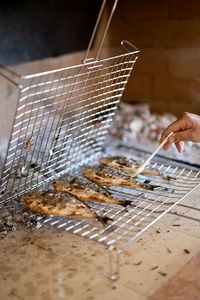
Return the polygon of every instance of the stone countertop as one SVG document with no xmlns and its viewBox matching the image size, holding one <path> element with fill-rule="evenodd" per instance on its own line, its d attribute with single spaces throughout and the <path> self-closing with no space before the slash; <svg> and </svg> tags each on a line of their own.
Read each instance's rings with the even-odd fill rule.
<svg viewBox="0 0 200 300">
<path fill-rule="evenodd" d="M 172 300 L 185 299 L 198 300 L 200 297 L 200 252 L 199 252 L 195 255 L 194 255 L 186 265 L 181 268 L 181 270 L 176 273 L 166 284 L 151 297 L 150 296 L 150 300 L 160 300 L 165 299 Z"/>
<path fill-rule="evenodd" d="M 112 282 L 108 277 L 109 266 L 108 251 L 103 246 L 67 232 L 45 225 L 38 229 L 28 228 L 24 226 L 13 232 L 9 232 L 6 238 L 0 240 L 0 300 L 23 300 L 27 299 L 42 300 L 57 300 L 62 299 L 79 300 L 98 300 L 102 299 L 109 300 L 113 299 L 140 300 L 186 299 L 194 300 L 199 299 L 200 289 L 200 266 L 200 237 L 199 222 L 185 217 L 180 217 L 175 214 L 168 213 L 134 242 L 120 256 L 120 279 Z M 200 208 L 200 203 L 199 199 L 200 187 L 198 187 L 184 199 L 182 203 Z M 198 210 L 191 212 L 177 206 L 175 210 L 188 216 L 192 214 L 198 218 L 200 214 Z"/>
</svg>

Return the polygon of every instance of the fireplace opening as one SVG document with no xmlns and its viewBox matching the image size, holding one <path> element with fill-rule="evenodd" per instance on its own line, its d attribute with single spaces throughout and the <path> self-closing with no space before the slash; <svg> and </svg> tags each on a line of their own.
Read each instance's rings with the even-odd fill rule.
<svg viewBox="0 0 200 300">
<path fill-rule="evenodd" d="M 60 55 L 86 49 L 101 5 L 102 0 L 83 0 L 65 1 L 51 0 L 35 1 L 21 0 L 19 1 L 5 1 L 1 3 L 0 8 L 0 58 L 0 63 L 4 65 L 13 65 L 21 63 L 49 57 L 56 57 Z"/>
</svg>

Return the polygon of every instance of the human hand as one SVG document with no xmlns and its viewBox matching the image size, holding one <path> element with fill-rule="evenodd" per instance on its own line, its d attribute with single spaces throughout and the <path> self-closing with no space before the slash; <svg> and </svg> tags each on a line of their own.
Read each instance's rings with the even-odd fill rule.
<svg viewBox="0 0 200 300">
<path fill-rule="evenodd" d="M 182 152 L 184 148 L 184 141 L 187 141 L 200 142 L 200 116 L 192 113 L 185 112 L 181 117 L 167 127 L 163 132 L 161 136 L 160 141 L 161 142 L 165 139 L 170 132 L 174 132 L 169 138 L 165 145 L 163 147 L 164 150 L 168 150 L 172 143 L 175 143 L 176 147 L 179 152 Z"/>
</svg>

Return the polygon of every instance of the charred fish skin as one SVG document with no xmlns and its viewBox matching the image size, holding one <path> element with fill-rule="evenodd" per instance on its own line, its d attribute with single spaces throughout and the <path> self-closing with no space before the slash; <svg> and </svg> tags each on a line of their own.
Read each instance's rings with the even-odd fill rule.
<svg viewBox="0 0 200 300">
<path fill-rule="evenodd" d="M 59 182 L 61 182 L 61 180 L 64 184 L 64 188 L 70 190 L 73 188 L 71 187 L 83 190 L 83 189 L 91 192 L 96 192 L 104 196 L 109 196 L 112 194 L 97 184 L 97 183 L 89 181 L 87 178 L 81 177 L 77 177 L 70 175 L 66 175 L 59 179 Z M 56 182 L 56 181 L 57 180 L 53 181 Z M 54 186 L 54 183 L 53 184 Z"/>
<path fill-rule="evenodd" d="M 140 164 L 140 162 L 131 160 L 126 158 L 127 157 L 118 156 L 114 156 L 112 157 L 104 157 L 100 159 L 100 163 L 103 165 L 113 167 L 117 167 L 121 168 L 126 167 L 133 168 L 133 162 L 137 168 Z"/>
<path fill-rule="evenodd" d="M 126 157 L 115 156 L 113 157 L 104 157 L 100 159 L 100 163 L 105 166 L 115 168 L 121 170 L 124 174 L 133 175 L 134 175 L 135 171 L 141 164 L 141 162 L 136 160 L 126 158 Z M 159 176 L 168 181 L 168 183 L 171 179 L 175 179 L 171 177 L 172 176 L 161 174 L 158 170 L 151 168 L 146 167 L 141 174 L 146 175 L 155 176 Z"/>
<path fill-rule="evenodd" d="M 141 162 L 136 160 L 125 158 L 127 157 L 114 156 L 116 157 L 105 157 L 101 158 L 100 163 L 105 166 L 110 167 L 121 170 L 123 172 L 129 175 L 133 175 L 134 174 L 136 169 L 140 167 L 141 163 Z"/>
<path fill-rule="evenodd" d="M 102 195 L 109 196 L 107 197 L 112 197 L 112 193 L 108 191 L 103 187 L 99 185 L 95 182 L 90 181 L 87 179 L 83 177 L 81 177 L 81 180 L 75 177 L 73 181 L 75 182 L 79 182 L 81 181 L 81 184 L 101 194 Z"/>
<path fill-rule="evenodd" d="M 94 218 L 98 217 L 96 213 L 94 211 L 90 210 L 82 203 L 76 199 L 69 195 L 67 196 L 64 194 L 59 193 L 52 191 L 34 191 L 27 194 L 26 194 L 21 197 L 21 201 L 25 203 L 28 207 L 36 212 L 48 215 L 51 214 L 57 216 L 81 216 L 89 218 Z"/>
<path fill-rule="evenodd" d="M 115 172 L 111 169 L 100 166 L 101 167 L 85 167 L 81 168 L 81 171 L 83 175 L 84 176 L 88 179 L 94 181 L 99 184 L 101 185 L 114 186 L 123 186 L 139 188 L 143 188 L 148 190 L 152 190 L 156 187 L 153 185 L 143 183 L 133 180 L 131 176 L 127 176 L 124 178 L 120 172 Z"/>
<path fill-rule="evenodd" d="M 51 215 L 65 217 L 74 216 L 78 216 L 86 218 L 95 219 L 99 221 L 104 225 L 106 225 L 108 221 L 112 221 L 112 219 L 106 217 L 102 217 L 98 215 L 95 211 L 91 210 L 91 208 L 86 205 L 69 194 L 64 194 L 53 191 L 33 191 L 33 192 L 26 194 L 21 197 L 21 201 L 25 203 L 27 207 L 34 211 L 34 212 L 46 215 Z"/>
<path fill-rule="evenodd" d="M 125 206 L 126 207 L 127 206 L 127 202 L 123 200 L 119 200 L 112 197 L 109 197 L 98 192 L 93 190 L 84 183 L 79 180 L 75 179 L 72 178 L 71 181 L 68 177 L 67 179 L 63 178 L 59 180 L 55 180 L 53 183 L 53 187 L 55 191 L 60 192 L 68 193 L 72 195 L 77 198 L 77 199 L 86 203 L 90 201 L 95 201 L 99 202 L 108 203 Z"/>
</svg>

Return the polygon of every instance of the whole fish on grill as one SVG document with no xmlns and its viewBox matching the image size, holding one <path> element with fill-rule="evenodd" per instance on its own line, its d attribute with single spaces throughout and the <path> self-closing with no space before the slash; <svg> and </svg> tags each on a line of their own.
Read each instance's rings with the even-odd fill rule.
<svg viewBox="0 0 200 300">
<path fill-rule="evenodd" d="M 90 209 L 83 203 L 79 201 L 75 198 L 69 195 L 63 194 L 53 191 L 33 191 L 27 194 L 26 194 L 21 197 L 21 201 L 25 203 L 28 208 L 35 212 L 40 213 L 46 215 L 61 216 L 65 217 L 68 216 L 81 216 L 87 218 L 95 218 L 104 223 L 109 219 L 98 216 L 95 212 Z"/>
<path fill-rule="evenodd" d="M 104 157 L 100 159 L 100 163 L 105 166 L 119 170 L 126 174 L 134 176 L 138 168 L 140 167 L 141 163 L 141 162 L 136 160 L 130 159 L 126 159 L 128 158 L 117 156 L 113 156 L 115 157 Z M 146 175 L 155 176 L 159 176 L 169 181 L 172 177 L 164 175 L 157 170 L 155 169 L 146 167 L 141 173 L 141 174 Z"/>
<path fill-rule="evenodd" d="M 105 192 L 99 192 L 91 187 L 87 182 L 80 180 L 76 178 L 64 177 L 62 178 L 53 182 L 53 187 L 55 191 L 60 192 L 69 193 L 69 194 L 74 196 L 75 197 L 79 200 L 84 202 L 85 203 L 89 201 L 94 201 L 108 203 L 126 206 L 131 203 L 128 201 L 122 200 L 114 198 L 105 194 Z"/>
<path fill-rule="evenodd" d="M 153 190 L 155 186 L 133 180 L 131 176 L 125 176 L 121 173 L 117 172 L 113 172 L 113 170 L 102 166 L 97 166 L 99 167 L 82 167 L 81 170 L 82 175 L 86 177 L 88 179 L 100 185 L 105 186 L 124 186 L 137 188 L 141 188 L 149 190 Z"/>
</svg>

